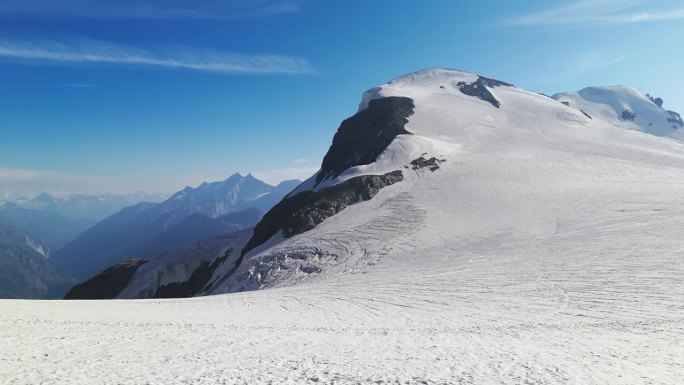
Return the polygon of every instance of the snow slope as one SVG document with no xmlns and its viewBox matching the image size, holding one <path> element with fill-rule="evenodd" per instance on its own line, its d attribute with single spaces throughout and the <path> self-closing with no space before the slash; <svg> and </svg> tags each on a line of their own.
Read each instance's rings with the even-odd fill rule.
<svg viewBox="0 0 684 385">
<path fill-rule="evenodd" d="M 0 344 L 4 347 L 0 367 L 2 383 L 95 384 L 255 384 L 320 383 L 343 384 L 678 384 L 684 376 L 684 259 L 684 146 L 677 135 L 653 135 L 634 128 L 635 122 L 591 115 L 589 102 L 580 108 L 525 90 L 480 79 L 475 75 L 443 69 L 429 69 L 399 78 L 364 94 L 362 109 L 374 98 L 400 96 L 412 98 L 416 106 L 405 127 L 410 134 L 398 135 L 374 163 L 356 166 L 316 186 L 314 176 L 291 194 L 337 185 L 356 176 L 402 170 L 404 181 L 382 188 L 372 199 L 353 204 L 310 230 L 287 239 L 281 232 L 247 254 L 237 270 L 231 273 L 231 259 L 214 272 L 212 294 L 264 288 L 268 289 L 180 300 L 78 301 L 63 302 L 0 301 Z M 410 162 L 420 157 L 440 159 L 439 169 L 414 168 Z M 638 113 L 643 104 L 629 104 Z"/>
<path fill-rule="evenodd" d="M 248 254 L 239 271 L 213 290 L 214 294 L 255 288 L 280 286 L 311 279 L 327 279 L 328 274 L 345 274 L 360 266 L 408 248 L 420 252 L 436 239 L 451 239 L 464 233 L 476 234 L 505 229 L 524 237 L 537 237 L 553 231 L 542 226 L 553 219 L 564 204 L 563 195 L 581 196 L 606 191 L 606 184 L 618 183 L 620 192 L 626 188 L 621 184 L 649 182 L 666 170 L 679 171 L 684 161 L 684 147 L 680 141 L 662 138 L 633 130 L 633 123 L 586 117 L 581 111 L 546 96 L 506 85 L 487 88 L 500 104 L 499 108 L 484 100 L 460 92 L 459 82 L 476 82 L 477 75 L 442 69 L 428 69 L 400 77 L 365 93 L 360 108 L 365 108 L 370 99 L 391 96 L 404 96 L 412 98 L 416 107 L 405 128 L 413 135 L 399 135 L 373 163 L 350 168 L 337 177 L 315 186 L 315 176 L 304 182 L 291 196 L 308 188 L 319 190 L 363 174 L 380 174 L 403 169 L 405 181 L 385 188 L 371 201 L 359 203 L 330 218 L 313 230 L 289 239 L 275 235 L 266 249 L 258 248 Z M 413 170 L 409 162 L 420 157 L 445 160 L 434 173 L 425 169 Z M 665 184 L 679 180 L 664 173 L 659 180 Z M 643 97 L 643 109 L 655 104 Z"/>
<path fill-rule="evenodd" d="M 632 87 L 620 86 L 612 86 L 608 87 L 589 87 L 574 93 L 563 93 L 554 95 L 553 98 L 565 103 L 570 107 L 578 108 L 587 113 L 592 117 L 596 117 L 617 127 L 624 127 L 660 136 L 672 136 L 680 139 L 684 138 L 684 130 L 678 130 L 684 127 L 684 122 L 679 114 L 664 109 L 649 99 L 648 95 Z"/>
</svg>

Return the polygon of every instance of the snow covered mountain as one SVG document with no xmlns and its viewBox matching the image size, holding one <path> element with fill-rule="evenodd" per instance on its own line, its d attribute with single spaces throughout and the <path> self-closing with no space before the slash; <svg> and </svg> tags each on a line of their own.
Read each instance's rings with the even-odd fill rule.
<svg viewBox="0 0 684 385">
<path fill-rule="evenodd" d="M 586 183 L 591 180 L 613 180 L 620 173 L 632 183 L 639 181 L 644 169 L 655 170 L 648 178 L 667 178 L 662 171 L 680 167 L 684 157 L 679 114 L 664 109 L 651 98 L 631 87 L 589 88 L 576 93 L 547 96 L 517 88 L 508 83 L 458 71 L 434 68 L 402 76 L 364 93 L 357 114 L 342 123 L 318 173 L 305 182 L 266 215 L 241 253 L 218 268 L 212 281 L 201 293 L 212 294 L 279 286 L 351 272 L 399 255 L 431 254 L 433 249 L 455 247 L 454 234 L 493 234 L 543 239 L 552 235 L 556 224 L 555 213 L 563 207 L 558 194 L 613 190 L 600 183 Z M 529 200 L 541 190 L 542 196 Z"/>
<path fill-rule="evenodd" d="M 27 234 L 35 248 L 38 252 L 48 259 L 53 251 L 62 247 L 82 233 L 86 229 L 95 224 L 95 221 L 88 219 L 76 219 L 70 218 L 48 211 L 25 209 L 14 203 L 8 203 L 0 207 L 0 218 L 3 218 Z"/>
<path fill-rule="evenodd" d="M 262 214 L 292 189 L 300 181 L 286 181 L 274 187 L 258 180 L 251 175 L 243 176 L 236 173 L 223 181 L 203 184 L 195 188 L 187 187 L 160 203 L 142 203 L 126 208 L 91 227 L 70 243 L 55 252 L 51 262 L 64 274 L 81 280 L 91 277 L 107 267 L 130 258 L 149 259 L 163 252 L 191 246 L 195 241 L 224 234 L 251 226 L 259 220 Z"/>
<path fill-rule="evenodd" d="M 660 136 L 671 136 L 681 140 L 684 136 L 684 122 L 679 114 L 673 111 L 663 110 L 662 105 L 662 99 L 652 97 L 632 87 L 620 86 L 612 86 L 610 87 L 591 87 L 572 93 L 562 93 L 554 95 L 553 98 L 568 106 L 578 109 L 590 118 L 594 117 L 614 126 L 637 130 Z"/>
<path fill-rule="evenodd" d="M 460 71 L 433 68 L 402 76 L 364 93 L 357 113 L 342 123 L 319 171 L 291 192 L 265 215 L 250 234 L 230 238 L 230 242 L 214 241 L 215 251 L 189 249 L 175 254 L 173 264 L 187 267 L 182 274 L 165 275 L 164 284 L 187 285 L 194 271 L 207 275 L 206 268 L 211 267 L 211 274 L 181 296 L 215 294 L 287 285 L 360 271 L 392 256 L 409 252 L 426 253 L 424 247 L 439 249 L 455 233 L 486 231 L 516 232 L 524 228 L 527 236 L 542 239 L 553 231 L 547 209 L 560 210 L 550 192 L 596 188 L 585 181 L 611 179 L 618 170 L 631 176 L 630 167 L 670 168 L 684 160 L 680 138 L 678 114 L 663 109 L 661 102 L 631 87 L 597 87 L 550 97 L 521 89 L 508 83 Z M 123 289 L 118 298 L 157 297 L 158 281 L 142 278 L 151 271 L 160 277 L 164 262 L 159 260 L 136 275 L 136 288 Z M 544 196 L 529 202 L 525 197 L 533 187 L 545 192 Z"/>
<path fill-rule="evenodd" d="M 357 113 L 342 123 L 318 171 L 274 206 L 255 227 L 141 264 L 127 263 L 106 273 L 128 279 L 120 288 L 119 298 L 232 294 L 180 300 L 0 302 L 8 357 L 0 372 L 10 383 L 63 382 L 64 378 L 90 383 L 103 381 L 127 383 L 385 383 L 678 384 L 683 376 L 681 340 L 684 333 L 684 259 L 684 145 L 680 138 L 676 115 L 662 108 L 662 103 L 630 88 L 600 88 L 601 97 L 585 92 L 555 95 L 558 100 L 499 81 L 464 72 L 435 68 L 404 75 L 365 93 Z"/>
</svg>

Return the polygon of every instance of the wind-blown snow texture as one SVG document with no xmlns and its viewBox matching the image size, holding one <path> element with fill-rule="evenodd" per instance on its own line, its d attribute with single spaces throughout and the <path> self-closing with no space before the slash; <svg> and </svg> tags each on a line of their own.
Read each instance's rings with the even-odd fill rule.
<svg viewBox="0 0 684 385">
<path fill-rule="evenodd" d="M 400 384 L 679 384 L 684 376 L 684 242 L 684 147 L 675 129 L 666 124 L 669 113 L 643 106 L 640 99 L 618 92 L 601 99 L 573 98 L 569 106 L 551 98 L 505 85 L 486 87 L 500 105 L 461 92 L 459 82 L 476 83 L 477 75 L 434 68 L 401 77 L 364 95 L 362 109 L 375 97 L 400 96 L 411 98 L 416 106 L 405 127 L 412 135 L 398 135 L 373 164 L 357 166 L 315 187 L 316 191 L 357 176 L 403 170 L 404 180 L 380 190 L 372 199 L 351 205 L 307 232 L 288 238 L 278 235 L 248 253 L 236 273 L 226 277 L 229 262 L 216 269 L 212 294 L 247 288 L 272 289 L 181 300 L 81 301 L 60 302 L 0 301 L 0 342 L 3 347 L 0 374 L 3 383 L 96 384 L 265 384 L 269 383 Z M 410 162 L 421 157 L 439 159 L 439 169 L 413 168 Z M 612 97 L 624 97 L 637 119 L 619 120 L 623 100 Z M 315 175 L 293 192 L 314 188 Z"/>
</svg>

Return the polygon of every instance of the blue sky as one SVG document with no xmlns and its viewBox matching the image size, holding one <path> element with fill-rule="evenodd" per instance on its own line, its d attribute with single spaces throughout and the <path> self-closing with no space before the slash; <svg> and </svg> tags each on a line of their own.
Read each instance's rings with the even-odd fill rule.
<svg viewBox="0 0 684 385">
<path fill-rule="evenodd" d="M 223 179 L 235 171 L 250 172 L 270 182 L 313 174 L 341 120 L 355 112 L 362 91 L 396 76 L 426 67 L 441 66 L 465 70 L 508 81 L 525 88 L 546 93 L 577 90 L 590 85 L 628 84 L 665 99 L 666 108 L 684 112 L 684 96 L 680 90 L 681 38 L 684 34 L 684 3 L 669 0 L 523 1 L 390 1 L 258 0 L 254 1 L 188 0 L 5 0 L 0 3 L 0 199 L 45 191 L 53 193 L 150 191 L 169 192 L 207 180 Z"/>
</svg>

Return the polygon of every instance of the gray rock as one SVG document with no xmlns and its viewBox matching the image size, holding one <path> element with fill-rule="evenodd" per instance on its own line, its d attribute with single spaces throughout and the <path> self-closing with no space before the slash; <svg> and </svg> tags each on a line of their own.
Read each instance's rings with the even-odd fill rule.
<svg viewBox="0 0 684 385">
<path fill-rule="evenodd" d="M 142 264 L 147 262 L 140 259 L 131 259 L 115 265 L 106 269 L 94 277 L 80 284 L 74 286 L 66 295 L 63 299 L 113 299 L 127 286 L 136 271 Z"/>
<path fill-rule="evenodd" d="M 637 116 L 637 114 L 632 111 L 628 109 L 626 110 L 624 110 L 621 115 L 622 119 L 625 120 L 634 121 L 634 120 Z"/>
<path fill-rule="evenodd" d="M 332 144 L 322 162 L 320 171 L 316 178 L 316 185 L 327 179 L 338 177 L 344 171 L 352 167 L 369 164 L 375 161 L 378 156 L 384 151 L 397 135 L 404 134 L 411 134 L 404 128 L 408 117 L 412 115 L 414 106 L 412 99 L 404 97 L 387 97 L 369 101 L 369 106 L 353 116 L 343 121 L 333 139 Z"/>
<path fill-rule="evenodd" d="M 487 87 L 492 88 L 502 86 L 508 86 L 512 87 L 513 85 L 508 83 L 480 76 L 478 76 L 478 79 L 472 83 L 461 82 L 457 83 L 459 90 L 464 94 L 471 96 L 477 97 L 492 104 L 495 108 L 500 108 L 501 104 L 494 96 Z"/>
</svg>

